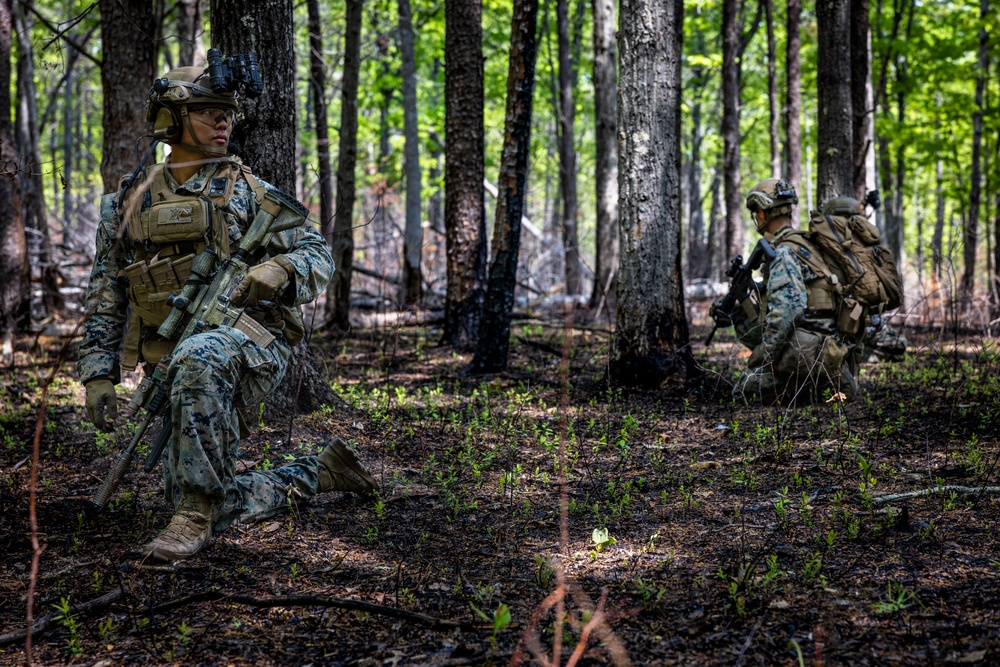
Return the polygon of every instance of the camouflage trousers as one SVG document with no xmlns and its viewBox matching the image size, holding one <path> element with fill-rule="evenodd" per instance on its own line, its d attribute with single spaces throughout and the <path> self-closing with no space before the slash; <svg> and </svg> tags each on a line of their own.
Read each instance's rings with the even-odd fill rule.
<svg viewBox="0 0 1000 667">
<path fill-rule="evenodd" d="M 839 341 L 833 336 L 803 329 L 795 329 L 785 347 L 776 359 L 764 359 L 760 364 L 746 370 L 736 381 L 732 394 L 736 401 L 748 404 L 802 404 L 816 402 L 825 398 L 827 394 L 843 393 L 848 401 L 857 397 L 858 387 L 855 377 L 857 370 L 857 357 L 853 352 L 852 346 Z"/>
<path fill-rule="evenodd" d="M 186 496 L 209 499 L 213 506 L 213 529 L 217 532 L 225 529 L 238 519 L 245 522 L 259 521 L 284 511 L 293 503 L 308 501 L 317 492 L 319 464 L 314 455 L 298 458 L 277 469 L 235 474 L 240 442 L 238 409 L 251 408 L 255 414 L 261 400 L 282 380 L 291 351 L 283 339 L 276 340 L 265 350 L 240 331 L 226 326 L 212 331 L 195 335 L 177 345 L 167 376 L 170 389 L 172 433 L 163 461 L 164 487 L 167 500 L 176 508 Z"/>
</svg>

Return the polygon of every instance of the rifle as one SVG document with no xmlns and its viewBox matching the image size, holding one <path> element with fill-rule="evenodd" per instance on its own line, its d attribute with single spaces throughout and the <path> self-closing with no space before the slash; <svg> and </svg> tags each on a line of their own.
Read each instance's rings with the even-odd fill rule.
<svg viewBox="0 0 1000 667">
<path fill-rule="evenodd" d="M 766 259 L 769 261 L 775 258 L 775 251 L 766 239 L 760 238 L 747 263 L 743 265 L 743 259 L 741 255 L 731 260 L 729 267 L 724 275 L 731 278 L 729 291 L 723 298 L 714 302 L 712 308 L 712 316 L 715 323 L 705 342 L 705 346 L 709 345 L 717 329 L 721 326 L 732 326 L 738 316 L 738 308 L 742 308 L 742 303 L 750 296 L 751 290 L 756 291 L 757 287 L 752 275 Z"/>
<path fill-rule="evenodd" d="M 219 265 L 218 255 L 208 247 L 193 260 L 191 273 L 179 295 L 173 295 L 167 300 L 173 309 L 156 333 L 163 338 L 178 343 L 196 334 L 222 326 L 229 326 L 242 331 L 265 347 L 274 340 L 273 335 L 240 306 L 231 304 L 231 294 L 248 273 L 256 251 L 266 246 L 274 233 L 297 227 L 308 215 L 308 211 L 297 201 L 279 190 L 268 190 L 258 212 L 235 253 Z M 138 444 L 152 422 L 163 413 L 168 403 L 169 388 L 166 381 L 168 367 L 172 358 L 172 353 L 159 361 L 152 375 L 143 377 L 122 414 L 125 420 L 142 411 L 143 416 L 128 445 L 120 455 L 91 503 L 98 510 L 104 509 L 126 473 L 135 454 Z M 168 418 L 146 460 L 145 471 L 152 471 L 170 439 L 172 425 Z M 269 303 L 261 302 L 259 306 L 268 307 Z"/>
</svg>

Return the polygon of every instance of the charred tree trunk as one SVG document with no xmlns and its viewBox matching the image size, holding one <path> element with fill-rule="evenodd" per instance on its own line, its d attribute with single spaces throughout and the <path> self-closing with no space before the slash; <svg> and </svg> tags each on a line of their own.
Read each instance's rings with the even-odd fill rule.
<svg viewBox="0 0 1000 667">
<path fill-rule="evenodd" d="M 773 6 L 772 0 L 759 0 L 764 3 L 766 25 L 769 119 L 771 158 L 771 177 L 781 177 L 781 150 L 779 130 L 779 114 L 775 38 L 774 29 Z"/>
<path fill-rule="evenodd" d="M 363 0 L 348 0 L 346 8 L 344 65 L 342 81 L 341 122 L 339 141 L 335 218 L 333 228 L 332 255 L 337 268 L 327 292 L 327 325 L 340 334 L 349 331 L 350 294 L 354 246 L 353 231 L 353 212 L 355 200 L 355 174 L 357 158 L 358 96 L 360 61 L 360 39 L 362 18 Z"/>
<path fill-rule="evenodd" d="M 854 189 L 853 166 L 853 119 L 851 89 L 851 70 L 849 4 L 843 0 L 817 0 L 818 42 L 817 71 L 818 112 L 817 199 L 818 205 L 833 197 L 853 194 Z"/>
<path fill-rule="evenodd" d="M 574 131 L 575 118 L 569 36 L 568 0 L 557 0 L 557 19 L 559 74 L 559 111 L 561 128 L 559 145 L 560 165 L 560 179 L 563 203 L 562 222 L 565 264 L 566 295 L 580 294 L 582 287 L 582 265 L 579 253 L 577 219 L 576 157 Z"/>
<path fill-rule="evenodd" d="M 511 318 L 513 310 L 522 216 L 524 211 L 524 193 L 529 154 L 535 67 L 538 0 L 516 0 L 513 10 L 507 91 L 505 139 L 500 173 L 488 289 L 484 306 L 476 353 L 470 369 L 474 372 L 490 372 L 502 370 L 507 366 Z"/>
<path fill-rule="evenodd" d="M 405 145 L 404 149 L 406 186 L 403 264 L 399 300 L 402 305 L 414 306 L 422 299 L 422 287 L 421 256 L 423 240 L 421 213 L 421 192 L 422 188 L 419 144 L 416 66 L 414 48 L 414 32 L 409 0 L 398 0 L 399 24 L 398 37 L 402 71 Z"/>
<path fill-rule="evenodd" d="M 318 180 L 320 205 L 320 226 L 321 232 L 328 243 L 332 243 L 333 203 L 333 177 L 330 156 L 330 144 L 326 95 L 326 81 L 322 39 L 322 23 L 318 0 L 307 0 L 308 21 L 310 52 L 310 74 L 309 87 L 313 111 L 317 143 Z"/>
<path fill-rule="evenodd" d="M 202 0 L 178 0 L 177 11 L 178 67 L 194 65 L 204 57 L 203 28 L 203 9 Z"/>
<path fill-rule="evenodd" d="M 785 121 L 786 136 L 785 143 L 786 177 L 798 190 L 803 200 L 806 200 L 805 193 L 813 184 L 802 184 L 801 121 L 801 70 L 800 55 L 801 37 L 800 33 L 801 5 L 800 0 L 788 0 L 787 5 L 786 32 L 786 88 Z M 793 219 L 797 224 L 798 210 L 797 206 L 793 211 Z"/>
<path fill-rule="evenodd" d="M 0 163 L 0 201 L 0 330 L 4 335 L 5 339 L 1 356 L 4 363 L 10 363 L 11 340 L 15 331 L 28 325 L 30 318 L 30 273 L 24 224 L 22 219 L 20 194 L 17 179 L 12 177 L 17 173 L 18 164 L 16 159 L 5 150 Z M 13 135 L 10 92 L 11 88 L 12 0 L 0 0 L 0 146 L 14 146 Z"/>
<path fill-rule="evenodd" d="M 445 153 L 445 214 L 447 257 L 447 288 L 442 343 L 460 345 L 472 344 L 477 339 L 484 295 L 486 275 L 486 245 L 484 211 L 484 97 L 481 10 L 481 0 L 446 0 L 445 71 L 446 142 Z"/>
<path fill-rule="evenodd" d="M 738 0 L 723 0 L 722 33 L 722 47 L 723 55 L 722 78 L 723 114 L 721 124 L 721 132 L 724 144 L 724 191 L 726 224 L 725 231 L 725 254 L 732 257 L 743 253 L 744 233 L 741 213 L 742 203 L 740 168 L 740 64 L 739 60 L 740 32 Z"/>
<path fill-rule="evenodd" d="M 963 312 L 967 312 L 972 302 L 975 286 L 975 269 L 979 228 L 980 209 L 982 193 L 982 144 L 985 84 L 989 66 L 989 46 L 988 35 L 985 26 L 989 10 L 989 0 L 980 0 L 980 19 L 984 24 L 979 31 L 978 73 L 975 86 L 972 147 L 972 158 L 970 172 L 969 212 L 963 233 L 964 243 L 964 268 L 960 291 Z"/>
<path fill-rule="evenodd" d="M 102 49 L 101 81 L 103 93 L 103 146 L 101 172 L 105 194 L 115 191 L 121 177 L 133 170 L 136 164 L 136 140 L 148 133 L 148 123 L 145 117 L 143 101 L 156 74 L 154 70 L 154 36 L 156 29 L 152 5 L 148 0 L 100 0 Z"/>
<path fill-rule="evenodd" d="M 869 103 L 871 87 L 869 0 L 851 0 L 850 20 L 851 96 L 853 117 L 852 130 L 852 168 L 853 196 L 861 202 L 864 198 L 867 190 L 868 176 L 867 172 L 868 156 L 873 146 L 873 111 Z"/>
<path fill-rule="evenodd" d="M 593 0 L 594 40 L 595 142 L 596 226 L 595 278 L 590 304 L 595 310 L 604 298 L 606 312 L 613 313 L 615 309 L 618 267 L 618 181 L 617 88 L 615 30 L 615 0 Z"/>
<path fill-rule="evenodd" d="M 657 2 L 653 0 L 622 0 L 619 39 L 621 82 L 619 92 L 619 126 L 622 139 L 620 182 L 620 229 L 621 261 L 616 328 L 611 344 L 609 373 L 612 382 L 627 385 L 657 385 L 668 377 L 686 378 L 693 368 L 683 296 L 683 281 L 681 273 L 680 146 L 681 75 L 683 1 Z"/>
</svg>

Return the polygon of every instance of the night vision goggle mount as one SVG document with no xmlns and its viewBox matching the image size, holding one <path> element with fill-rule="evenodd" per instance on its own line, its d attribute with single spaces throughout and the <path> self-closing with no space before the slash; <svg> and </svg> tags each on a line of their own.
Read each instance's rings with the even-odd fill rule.
<svg viewBox="0 0 1000 667">
<path fill-rule="evenodd" d="M 212 90 L 217 94 L 227 92 L 238 93 L 248 98 L 253 99 L 259 97 L 263 91 L 263 82 L 260 68 L 255 54 L 238 54 L 223 58 L 220 49 L 208 49 L 207 56 L 207 69 Z"/>
</svg>

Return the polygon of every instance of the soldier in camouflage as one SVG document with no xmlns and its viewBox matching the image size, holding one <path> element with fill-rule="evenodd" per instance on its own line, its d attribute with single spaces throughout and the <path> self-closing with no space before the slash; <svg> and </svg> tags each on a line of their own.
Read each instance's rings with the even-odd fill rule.
<svg viewBox="0 0 1000 667">
<path fill-rule="evenodd" d="M 776 256 L 762 267 L 764 283 L 756 318 L 749 317 L 733 322 L 740 341 L 753 351 L 745 369 L 733 387 L 733 399 L 750 404 L 779 404 L 807 403 L 832 397 L 847 400 L 853 399 L 857 391 L 850 344 L 839 339 L 833 311 L 814 311 L 809 308 L 809 293 L 818 289 L 825 280 L 799 259 L 792 245 L 784 243 L 793 232 L 791 213 L 798 200 L 794 188 L 785 181 L 771 178 L 758 182 L 746 199 L 757 229 L 773 246 Z"/>
<path fill-rule="evenodd" d="M 165 299 L 188 279 L 192 258 L 206 247 L 227 258 L 253 220 L 270 185 L 256 178 L 228 149 L 238 104 L 238 94 L 214 91 L 203 68 L 185 66 L 156 81 L 147 100 L 147 118 L 154 123 L 154 137 L 171 145 L 168 161 L 144 169 L 133 185 L 102 197 L 95 258 L 86 299 L 87 313 L 77 370 L 86 388 L 88 416 L 98 429 L 111 430 L 118 409 L 115 388 L 122 367 L 132 371 L 140 362 L 148 374 L 163 357 L 172 353 L 168 369 L 170 439 L 163 458 L 165 496 L 175 512 L 167 528 L 142 548 L 148 561 L 168 562 L 192 557 L 207 545 L 212 535 L 238 521 L 250 522 L 272 516 L 321 492 L 336 490 L 368 495 L 376 491 L 376 482 L 343 440 L 335 439 L 316 456 L 301 457 L 276 470 L 236 473 L 241 430 L 240 409 L 254 414 L 261 401 L 283 378 L 293 346 L 302 338 L 303 327 L 297 306 L 313 301 L 325 288 L 335 267 L 322 236 L 304 219 L 299 226 L 274 234 L 261 257 L 232 294 L 232 303 L 245 306 L 259 326 L 236 328 L 226 326 L 193 335 L 178 344 L 156 334 L 170 308 Z"/>
</svg>

